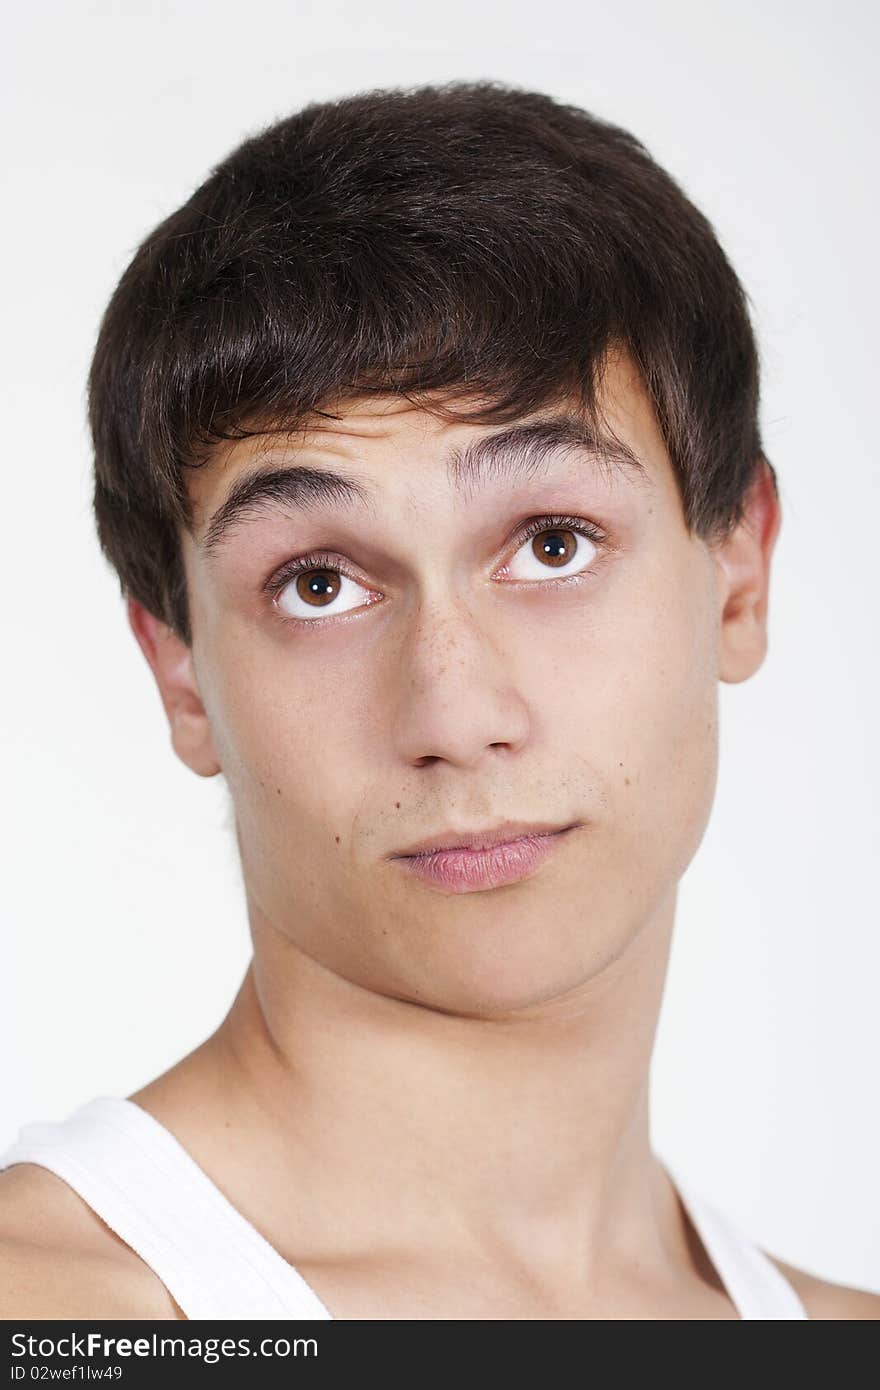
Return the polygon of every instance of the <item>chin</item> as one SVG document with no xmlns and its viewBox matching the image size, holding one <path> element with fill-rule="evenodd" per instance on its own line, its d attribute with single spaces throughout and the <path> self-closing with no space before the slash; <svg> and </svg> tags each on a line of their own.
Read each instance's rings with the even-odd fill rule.
<svg viewBox="0 0 880 1390">
<path fill-rule="evenodd" d="M 436 1011 L 463 1017 L 494 1018 L 548 1010 L 575 996 L 590 979 L 584 975 L 583 963 L 565 962 L 558 957 L 516 962 L 509 953 L 507 958 L 446 960 L 417 982 L 396 991 L 391 990 L 397 997 Z"/>
</svg>

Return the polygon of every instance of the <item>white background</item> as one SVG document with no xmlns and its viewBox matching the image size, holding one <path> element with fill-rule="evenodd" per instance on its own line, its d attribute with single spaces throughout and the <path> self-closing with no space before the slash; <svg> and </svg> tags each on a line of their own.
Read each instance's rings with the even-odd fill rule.
<svg viewBox="0 0 880 1390">
<path fill-rule="evenodd" d="M 226 1010 L 249 958 L 246 920 L 223 781 L 201 781 L 175 759 L 153 679 L 127 627 L 117 584 L 93 537 L 84 389 L 100 312 L 138 243 L 243 137 L 308 102 L 377 86 L 489 77 L 549 92 L 632 129 L 709 217 L 749 293 L 764 366 L 762 420 L 769 454 L 780 475 L 784 516 L 771 585 L 769 658 L 751 682 L 721 689 L 721 768 L 712 822 L 684 883 L 653 1068 L 655 1145 L 766 1248 L 820 1275 L 880 1291 L 878 1060 L 880 765 L 878 682 L 877 248 L 880 244 L 876 176 L 878 10 L 866 2 L 791 5 L 777 0 L 541 3 L 519 16 L 505 3 L 424 5 L 341 3 L 92 3 L 16 5 L 5 22 L 3 285 L 3 827 L 0 1147 L 28 1120 L 59 1118 L 97 1093 L 129 1094 L 205 1038 Z"/>
</svg>

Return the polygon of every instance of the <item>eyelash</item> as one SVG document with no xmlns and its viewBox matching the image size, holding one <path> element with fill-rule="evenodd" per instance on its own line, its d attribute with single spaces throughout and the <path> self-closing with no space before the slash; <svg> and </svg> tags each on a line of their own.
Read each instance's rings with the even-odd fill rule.
<svg viewBox="0 0 880 1390">
<path fill-rule="evenodd" d="M 264 587 L 274 602 L 296 575 L 312 571 L 326 570 L 346 576 L 356 583 L 361 582 L 339 564 L 335 556 L 328 552 L 314 551 L 289 561 L 271 576 Z M 515 539 L 517 550 L 530 539 L 545 531 L 564 529 L 582 535 L 596 545 L 606 548 L 608 537 L 600 527 L 582 518 L 559 514 L 532 517 L 517 533 Z M 283 623 L 311 628 L 335 621 L 350 615 L 360 609 L 335 615 L 329 614 L 324 618 L 303 619 L 280 613 Z M 552 585 L 562 585 L 584 579 L 586 572 L 547 581 Z M 522 581 L 530 585 L 541 581 Z"/>
</svg>

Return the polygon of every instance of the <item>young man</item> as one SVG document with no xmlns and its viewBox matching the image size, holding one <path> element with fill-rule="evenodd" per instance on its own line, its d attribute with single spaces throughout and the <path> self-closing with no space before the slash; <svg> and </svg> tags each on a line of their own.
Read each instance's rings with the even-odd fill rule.
<svg viewBox="0 0 880 1390">
<path fill-rule="evenodd" d="M 630 134 L 544 96 L 488 83 L 372 93 L 308 108 L 242 144 L 138 249 L 102 322 L 90 380 L 97 526 L 167 713 L 174 751 L 199 776 L 223 775 L 232 799 L 254 947 L 252 963 L 228 1015 L 203 1045 L 133 1096 L 96 1098 L 65 1122 L 26 1126 L 0 1177 L 7 1317 L 330 1317 L 346 1319 L 878 1318 L 880 1297 L 818 1279 L 758 1250 L 654 1155 L 649 1140 L 649 1067 L 681 877 L 706 830 L 717 774 L 717 683 L 748 680 L 766 655 L 769 572 L 781 509 L 758 429 L 758 362 L 743 291 L 705 219 Z"/>
</svg>

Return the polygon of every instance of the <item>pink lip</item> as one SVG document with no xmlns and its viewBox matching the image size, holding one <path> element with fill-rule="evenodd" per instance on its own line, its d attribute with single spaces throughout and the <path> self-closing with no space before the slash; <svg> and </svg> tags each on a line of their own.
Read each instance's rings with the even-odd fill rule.
<svg viewBox="0 0 880 1390">
<path fill-rule="evenodd" d="M 520 880 L 534 872 L 568 833 L 578 827 L 572 826 L 556 832 L 526 835 L 482 850 L 464 849 L 449 849 L 397 857 L 395 861 L 425 881 L 453 892 L 466 892 L 497 887 Z"/>
</svg>

